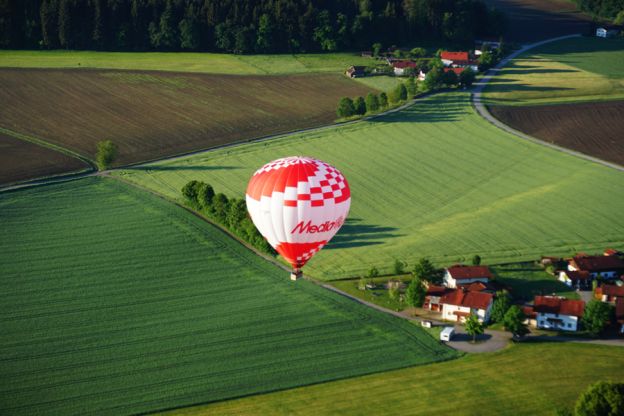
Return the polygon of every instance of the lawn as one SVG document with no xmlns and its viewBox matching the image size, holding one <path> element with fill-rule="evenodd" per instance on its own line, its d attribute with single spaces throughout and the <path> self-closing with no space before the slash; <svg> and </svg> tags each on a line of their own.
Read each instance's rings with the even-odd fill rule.
<svg viewBox="0 0 624 416">
<path fill-rule="evenodd" d="M 360 279 L 337 280 L 328 283 L 342 291 L 347 293 L 355 297 L 378 305 L 392 310 L 399 311 L 404 309 L 407 305 L 399 299 L 393 299 L 389 296 L 389 292 L 386 286 L 389 280 L 400 280 L 404 286 L 401 290 L 402 294 L 413 278 L 411 274 L 401 275 L 401 276 L 369 278 L 365 279 L 366 282 L 370 282 L 376 285 L 374 289 L 359 290 Z"/>
<path fill-rule="evenodd" d="M 468 93 L 458 92 L 430 97 L 402 111 L 359 123 L 216 151 L 118 172 L 127 179 L 173 198 L 181 198 L 180 189 L 191 179 L 203 180 L 231 196 L 242 197 L 251 174 L 266 162 L 283 156 L 308 155 L 331 163 L 343 172 L 351 185 L 352 205 L 349 217 L 339 233 L 305 268 L 305 272 L 316 278 L 328 280 L 362 275 L 374 265 L 383 274 L 390 273 L 395 259 L 407 261 L 409 270 L 419 258 L 429 256 L 439 267 L 468 259 L 478 253 L 486 264 L 533 260 L 543 255 L 569 255 L 577 251 L 596 252 L 608 247 L 624 248 L 624 172 L 601 166 L 512 136 L 496 128 L 478 116 L 470 107 Z"/>
<path fill-rule="evenodd" d="M 488 103 L 500 105 L 534 105 L 624 99 L 624 39 L 604 39 L 593 37 L 579 37 L 550 43 L 529 51 L 513 60 L 486 87 L 484 97 Z"/>
<path fill-rule="evenodd" d="M 369 415 L 372 411 L 388 415 L 421 415 L 444 414 L 479 415 L 553 415 L 560 408 L 571 408 L 578 397 L 591 383 L 602 380 L 624 381 L 621 370 L 624 366 L 624 354 L 621 347 L 616 347 L 567 343 L 536 343 L 516 345 L 496 353 L 469 355 L 458 360 L 383 373 L 220 403 L 204 407 L 177 410 L 171 413 L 177 415 L 230 415 L 251 414 L 274 415 L 315 415 L 332 414 Z"/>
<path fill-rule="evenodd" d="M 546 295 L 555 294 L 559 296 L 564 296 L 570 299 L 580 299 L 577 292 L 558 280 L 553 276 L 545 272 L 543 268 L 531 262 L 526 263 L 506 264 L 493 267 L 492 269 L 497 281 L 509 286 L 512 291 L 513 298 L 521 299 L 527 301 L 533 300 L 535 295 Z"/>
<path fill-rule="evenodd" d="M 216 74 L 251 75 L 282 74 L 292 74 L 316 72 L 342 73 L 351 65 L 369 65 L 374 62 L 371 58 L 364 58 L 355 53 L 256 55 L 244 55 L 209 53 L 117 52 L 79 51 L 33 51 L 1 50 L 0 55 L 0 67 L 27 68 L 96 68 L 169 71 L 180 72 L 192 72 Z"/>
<path fill-rule="evenodd" d="M 355 78 L 354 80 L 367 86 L 381 91 L 388 92 L 394 89 L 398 85 L 407 81 L 407 78 L 403 77 L 388 76 L 385 75 L 381 76 L 371 76 L 367 77 Z"/>
<path fill-rule="evenodd" d="M 317 74 L 249 76 L 155 72 L 84 70 L 0 69 L 0 102 L 4 103 L 0 116 L 0 127 L 19 133 L 35 137 L 79 153 L 85 158 L 94 159 L 97 142 L 108 138 L 119 146 L 119 155 L 114 164 L 121 165 L 146 161 L 221 145 L 299 129 L 330 124 L 336 119 L 336 108 L 340 97 L 366 95 L 372 88 L 357 83 L 340 74 Z"/>
<path fill-rule="evenodd" d="M 0 292 L 2 335 L 0 342 L 0 413 L 14 415 L 57 414 L 136 414 L 208 402 L 454 358 L 458 353 L 441 345 L 422 330 L 401 319 L 385 315 L 305 281 L 291 282 L 286 272 L 256 256 L 217 229 L 179 207 L 113 179 L 93 178 L 0 194 L 0 265 Z"/>
</svg>

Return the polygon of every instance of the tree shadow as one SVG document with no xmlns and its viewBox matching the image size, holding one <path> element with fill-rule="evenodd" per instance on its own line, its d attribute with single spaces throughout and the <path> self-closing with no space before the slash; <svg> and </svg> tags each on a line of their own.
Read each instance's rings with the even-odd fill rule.
<svg viewBox="0 0 624 416">
<path fill-rule="evenodd" d="M 380 117 L 375 117 L 368 122 L 399 123 L 430 123 L 456 121 L 469 112 L 469 108 L 466 105 L 468 101 L 466 96 L 455 96 L 444 95 L 431 97 L 421 102 L 415 104 L 398 112 L 393 113 Z"/>
<path fill-rule="evenodd" d="M 362 223 L 362 220 L 358 218 L 348 218 L 336 235 L 324 249 L 327 250 L 343 248 L 359 247 L 377 245 L 383 244 L 385 239 L 399 237 L 402 235 L 396 233 L 397 228 L 393 227 L 381 226 L 366 224 Z"/>
<path fill-rule="evenodd" d="M 132 166 L 123 168 L 126 170 L 155 171 L 200 171 L 223 170 L 228 170 L 239 169 L 239 167 L 229 166 L 200 166 L 196 165 L 192 166 L 176 165 L 168 165 L 164 166 L 156 165 L 149 165 L 147 166 L 142 165 L 138 166 Z"/>
<path fill-rule="evenodd" d="M 505 75 L 521 74 L 537 74 L 560 73 L 569 73 L 580 72 L 580 70 L 564 69 L 550 69 L 546 68 L 532 69 L 517 69 L 513 66 L 508 69 L 504 69 L 503 71 Z"/>
<path fill-rule="evenodd" d="M 452 341 L 455 342 L 468 342 L 472 343 L 473 339 L 473 336 L 469 335 L 466 333 L 457 333 L 453 336 Z M 480 334 L 476 336 L 476 339 L 477 343 L 486 341 L 492 338 L 493 337 L 489 334 Z"/>
</svg>

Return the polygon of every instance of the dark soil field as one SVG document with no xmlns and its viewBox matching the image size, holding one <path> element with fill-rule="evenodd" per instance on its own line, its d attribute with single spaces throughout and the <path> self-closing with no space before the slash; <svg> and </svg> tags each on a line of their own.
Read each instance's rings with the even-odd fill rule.
<svg viewBox="0 0 624 416">
<path fill-rule="evenodd" d="M 89 167 L 80 160 L 48 148 L 9 136 L 0 133 L 0 184 L 4 185 L 10 183 L 68 172 L 81 170 Z"/>
<path fill-rule="evenodd" d="M 0 126 L 16 132 L 31 135 L 77 152 L 93 160 L 97 141 L 111 139 L 119 146 L 118 166 L 209 148 L 215 146 L 298 129 L 328 124 L 336 118 L 335 110 L 339 97 L 364 95 L 372 89 L 338 74 L 315 74 L 272 76 L 238 76 L 159 72 L 88 70 L 0 69 L 0 103 Z M 4 152 L 3 156 L 13 159 L 17 156 Z"/>
<path fill-rule="evenodd" d="M 486 4 L 495 7 L 506 13 L 508 20 L 508 29 L 504 40 L 521 43 L 528 43 L 569 34 L 582 33 L 588 31 L 591 18 L 576 9 L 575 4 L 567 0 L 485 0 Z"/>
<path fill-rule="evenodd" d="M 493 106 L 488 109 L 496 118 L 516 129 L 543 140 L 624 166 L 624 101 L 607 102 L 553 105 L 545 106 Z"/>
</svg>

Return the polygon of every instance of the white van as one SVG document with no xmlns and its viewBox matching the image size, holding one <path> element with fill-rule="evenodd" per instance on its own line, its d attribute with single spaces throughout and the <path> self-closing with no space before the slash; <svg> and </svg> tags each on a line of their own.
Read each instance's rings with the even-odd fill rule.
<svg viewBox="0 0 624 416">
<path fill-rule="evenodd" d="M 446 327 L 441 331 L 440 336 L 440 340 L 443 341 L 451 341 L 451 340 L 454 335 L 455 331 L 454 327 Z"/>
</svg>

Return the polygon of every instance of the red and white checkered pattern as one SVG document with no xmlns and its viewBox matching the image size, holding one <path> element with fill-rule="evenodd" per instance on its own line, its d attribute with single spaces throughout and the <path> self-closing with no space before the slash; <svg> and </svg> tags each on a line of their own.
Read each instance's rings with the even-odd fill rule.
<svg viewBox="0 0 624 416">
<path fill-rule="evenodd" d="M 350 205 L 350 189 L 347 181 L 340 171 L 327 163 L 307 157 L 289 157 L 272 161 L 256 171 L 250 181 L 246 194 L 248 210 L 254 223 L 260 232 L 276 250 L 297 268 L 304 264 L 329 241 L 338 230 L 346 218 Z"/>
</svg>

